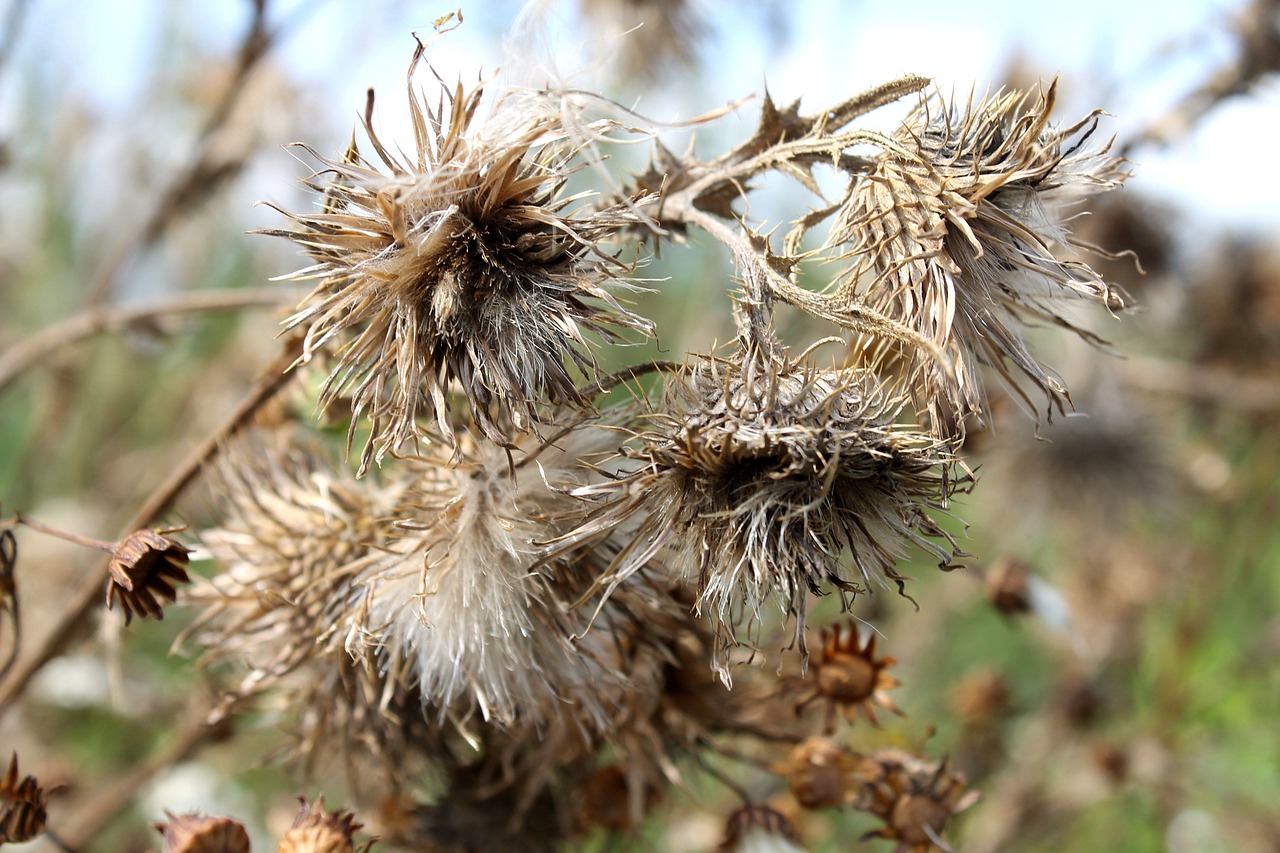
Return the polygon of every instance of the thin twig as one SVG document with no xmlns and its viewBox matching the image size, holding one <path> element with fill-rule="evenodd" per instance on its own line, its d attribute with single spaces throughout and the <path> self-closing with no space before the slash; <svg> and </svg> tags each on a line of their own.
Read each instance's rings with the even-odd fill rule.
<svg viewBox="0 0 1280 853">
<path fill-rule="evenodd" d="M 215 458 L 228 441 L 251 421 L 255 413 L 279 391 L 295 375 L 290 369 L 300 355 L 301 343 L 298 338 L 288 342 L 281 353 L 269 364 L 239 406 L 165 481 L 125 527 L 124 535 L 147 526 L 157 517 L 167 511 L 208 462 Z M 104 600 L 103 585 L 107 579 L 107 561 L 103 560 L 83 581 L 71 596 L 58 622 L 33 652 L 25 657 L 4 682 L 0 682 L 0 715 L 9 708 L 21 694 L 33 676 L 51 659 L 62 653 L 77 631 Z"/>
<path fill-rule="evenodd" d="M 26 371 L 63 347 L 102 333 L 121 331 L 137 324 L 166 316 L 216 311 L 238 310 L 253 307 L 274 307 L 282 304 L 282 291 L 278 288 L 207 290 L 186 292 L 138 306 L 99 306 L 57 322 L 19 342 L 0 354 L 0 393 Z"/>
</svg>

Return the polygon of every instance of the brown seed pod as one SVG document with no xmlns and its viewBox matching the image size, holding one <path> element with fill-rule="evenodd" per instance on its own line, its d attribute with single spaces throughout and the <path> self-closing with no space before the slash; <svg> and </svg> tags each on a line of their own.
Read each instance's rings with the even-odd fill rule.
<svg viewBox="0 0 1280 853">
<path fill-rule="evenodd" d="M 28 775 L 19 780 L 17 754 L 13 752 L 6 774 L 0 780 L 0 843 L 21 843 L 34 838 L 44 831 L 47 819 L 46 794 L 35 778 Z"/>
<path fill-rule="evenodd" d="M 797 714 L 815 702 L 826 703 L 824 730 L 828 734 L 834 731 L 837 710 L 848 723 L 854 723 L 860 713 L 874 725 L 880 724 L 873 707 L 878 706 L 901 716 L 902 712 L 889 698 L 886 691 L 899 685 L 899 681 L 885 671 L 896 662 L 890 655 L 876 659 L 876 634 L 870 633 L 865 644 L 861 644 L 855 623 L 851 621 L 821 630 L 822 646 L 818 655 L 810 661 L 810 671 L 797 687 L 801 697 L 796 706 Z"/>
<path fill-rule="evenodd" d="M 353 813 L 344 810 L 326 811 L 323 796 L 313 805 L 309 805 L 305 799 L 300 798 L 301 808 L 292 826 L 279 843 L 276 853 L 354 853 L 354 832 L 363 825 L 355 821 Z"/>
<path fill-rule="evenodd" d="M 164 835 L 164 853 L 250 853 L 250 842 L 247 832 L 241 823 L 230 818 L 200 815 L 196 812 L 175 816 L 167 812 L 168 822 L 155 823 L 153 827 Z"/>
<path fill-rule="evenodd" d="M 168 534 L 184 528 L 145 529 L 134 532 L 115 545 L 108 567 L 110 574 L 106 595 L 107 605 L 110 610 L 119 601 L 125 615 L 127 625 L 135 612 L 158 619 L 163 619 L 163 608 L 159 599 L 176 600 L 176 583 L 186 583 L 190 580 L 185 568 L 189 561 L 189 549 L 169 538 Z"/>
</svg>

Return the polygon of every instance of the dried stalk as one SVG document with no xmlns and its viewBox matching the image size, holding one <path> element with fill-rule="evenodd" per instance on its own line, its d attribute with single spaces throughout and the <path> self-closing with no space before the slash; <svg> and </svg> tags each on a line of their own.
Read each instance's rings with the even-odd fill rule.
<svg viewBox="0 0 1280 853">
<path fill-rule="evenodd" d="M 255 413 L 288 383 L 294 374 L 289 369 L 295 362 L 301 350 L 300 342 L 290 339 L 282 352 L 269 364 L 236 410 L 206 438 L 152 495 L 148 501 L 124 527 L 125 533 L 143 528 L 169 509 L 205 466 L 219 454 L 229 439 L 250 423 Z M 103 600 L 103 585 L 107 578 L 107 561 L 103 560 L 72 594 L 62 616 L 36 649 L 23 658 L 0 686 L 0 715 L 19 698 L 34 675 L 50 660 L 62 653 L 89 616 Z"/>
<path fill-rule="evenodd" d="M 136 325 L 167 316 L 218 311 L 230 311 L 256 307 L 275 307 L 282 304 L 281 291 L 277 288 L 205 290 L 179 294 L 139 306 L 94 306 L 81 313 L 57 322 L 15 344 L 0 355 L 0 393 L 7 388 L 29 369 L 64 347 L 103 333 L 117 333 Z"/>
</svg>

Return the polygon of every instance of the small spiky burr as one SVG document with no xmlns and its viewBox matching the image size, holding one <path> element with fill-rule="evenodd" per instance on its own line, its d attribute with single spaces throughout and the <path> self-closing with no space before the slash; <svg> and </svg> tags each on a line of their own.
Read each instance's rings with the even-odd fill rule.
<svg viewBox="0 0 1280 853">
<path fill-rule="evenodd" d="M 542 404 L 589 404 L 574 375 L 596 378 L 591 339 L 613 342 L 621 329 L 650 334 L 652 324 L 622 307 L 612 292 L 625 268 L 603 244 L 640 221 L 634 202 L 593 208 L 564 188 L 594 130 L 583 116 L 566 117 L 574 103 L 535 92 L 509 91 L 481 118 L 486 86 L 442 88 L 436 106 L 412 82 L 426 48 L 420 41 L 410 66 L 409 105 L 415 144 L 409 153 L 394 153 L 373 130 L 372 97 L 362 126 L 377 157 L 369 159 L 352 146 L 345 158 L 334 160 L 312 153 L 332 178 L 307 182 L 324 198 L 322 212 L 289 214 L 297 229 L 266 231 L 298 243 L 316 262 L 288 278 L 321 280 L 285 326 L 305 330 L 303 362 L 331 344 L 336 347 L 334 365 L 321 391 L 321 406 L 349 394 L 353 415 L 352 436 L 364 417 L 373 426 L 361 467 L 427 435 L 416 418 L 424 413 L 449 445 L 457 441 L 452 413 L 464 399 L 470 417 L 488 439 L 504 444 L 536 424 Z"/>
</svg>

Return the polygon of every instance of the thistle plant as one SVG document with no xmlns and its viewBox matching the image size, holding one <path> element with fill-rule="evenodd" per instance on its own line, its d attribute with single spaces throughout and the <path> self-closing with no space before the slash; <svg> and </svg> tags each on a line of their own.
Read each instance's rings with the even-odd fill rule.
<svg viewBox="0 0 1280 853">
<path fill-rule="evenodd" d="M 181 543 L 147 516 L 112 552 L 108 606 L 158 619 L 174 596 L 192 615 L 177 645 L 197 657 L 218 695 L 193 739 L 254 709 L 273 711 L 294 736 L 282 752 L 316 779 L 345 763 L 355 812 L 303 805 L 287 849 L 353 849 L 357 817 L 393 847 L 434 850 L 558 850 L 593 833 L 628 834 L 703 771 L 737 799 L 720 850 L 801 849 L 804 810 L 864 811 L 897 851 L 947 850 L 946 828 L 978 798 L 948 761 L 885 748 L 864 755 L 839 737 L 885 723 L 877 709 L 901 715 L 891 637 L 878 637 L 862 607 L 923 608 L 905 564 L 920 559 L 951 571 L 967 556 L 953 499 L 979 486 L 964 445 L 1005 395 L 1033 414 L 1070 412 L 1069 389 L 1027 340 L 1026 327 L 1044 324 L 1101 345 L 1066 305 L 1119 313 L 1130 299 L 1088 265 L 1070 223 L 1088 197 L 1120 187 L 1129 171 L 1099 135 L 1100 112 L 1060 125 L 1053 116 L 1059 83 L 956 102 L 921 77 L 905 76 L 810 114 L 763 96 L 758 123 L 741 143 L 707 160 L 664 145 L 665 127 L 595 94 L 447 81 L 430 66 L 431 41 L 418 40 L 407 62 L 409 140 L 379 135 L 372 91 L 351 145 L 332 155 L 302 143 L 312 204 L 262 233 L 293 242 L 308 260 L 279 278 L 313 287 L 283 322 L 283 350 L 246 404 L 205 448 L 150 515 L 159 515 L 198 471 L 214 485 L 214 519 Z M 733 339 L 660 361 L 628 360 L 628 344 L 665 334 L 644 312 L 644 296 L 677 284 L 642 277 L 653 255 L 681 250 L 694 235 L 711 240 L 733 260 L 708 287 L 723 291 Z M 810 208 L 791 222 L 754 222 L 745 213 L 766 178 L 793 182 L 810 194 Z M 345 452 L 305 416 L 272 426 L 252 418 L 290 381 L 304 406 L 345 421 Z M 9 770 L 11 835 L 28 835 L 45 819 L 35 780 L 16 781 L 16 757 Z M 170 850 L 199 833 L 222 833 L 247 850 L 244 828 L 223 818 L 185 815 L 160 826 Z M 636 174 L 610 168 L 614 145 L 651 142 L 650 165 Z M 905 100 L 916 105 L 892 133 L 860 128 L 869 113 Z M 758 792 L 791 792 L 789 817 Z M 189 583 L 190 559 L 213 567 Z"/>
</svg>

